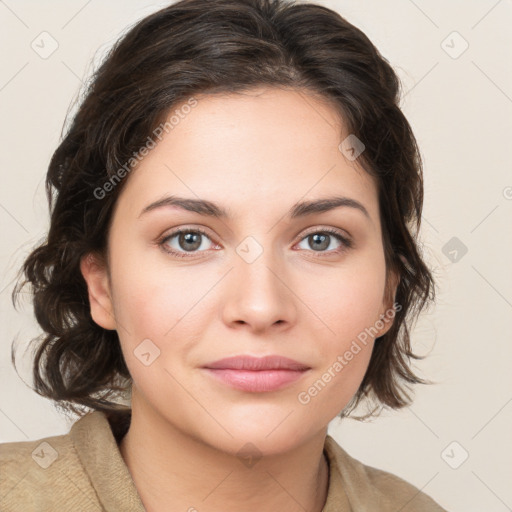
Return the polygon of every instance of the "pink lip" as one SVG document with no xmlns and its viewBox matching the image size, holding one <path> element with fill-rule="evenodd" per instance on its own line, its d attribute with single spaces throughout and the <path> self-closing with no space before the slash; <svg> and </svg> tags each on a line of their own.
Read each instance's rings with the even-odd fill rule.
<svg viewBox="0 0 512 512">
<path fill-rule="evenodd" d="M 299 379 L 311 368 L 297 361 L 281 356 L 267 356 L 260 358 L 249 356 L 235 356 L 206 364 L 203 368 L 210 374 L 232 387 L 249 392 L 267 392 L 279 389 Z"/>
<path fill-rule="evenodd" d="M 263 370 L 305 370 L 310 368 L 309 366 L 292 359 L 285 357 L 276 355 L 257 357 L 241 355 L 226 358 L 210 363 L 204 365 L 205 368 L 216 369 L 250 370 L 256 371 Z"/>
</svg>

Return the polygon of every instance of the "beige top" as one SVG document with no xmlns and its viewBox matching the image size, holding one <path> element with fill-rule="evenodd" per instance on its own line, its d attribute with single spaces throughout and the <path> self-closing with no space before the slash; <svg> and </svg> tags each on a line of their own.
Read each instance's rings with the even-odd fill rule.
<svg viewBox="0 0 512 512">
<path fill-rule="evenodd" d="M 117 445 L 129 426 L 129 415 L 110 417 L 99 411 L 93 411 L 78 419 L 72 426 L 68 434 L 44 438 L 35 441 L 15 442 L 0 444 L 0 512 L 47 512 L 52 511 L 67 512 L 146 512 L 128 469 Z M 364 464 L 353 458 L 328 435 L 325 441 L 324 449 L 329 465 L 329 480 L 327 497 L 323 512 L 447 512 L 430 497 L 402 479 L 392 474 Z"/>
</svg>

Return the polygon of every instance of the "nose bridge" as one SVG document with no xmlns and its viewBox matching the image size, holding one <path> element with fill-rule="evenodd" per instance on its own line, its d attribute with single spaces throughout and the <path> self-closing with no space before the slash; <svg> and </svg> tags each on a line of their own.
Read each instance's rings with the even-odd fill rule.
<svg viewBox="0 0 512 512">
<path fill-rule="evenodd" d="M 236 321 L 251 324 L 253 328 L 261 329 L 277 322 L 290 322 L 294 320 L 295 309 L 293 299 L 293 295 L 285 284 L 287 280 L 286 273 L 283 263 L 284 257 L 270 245 L 271 235 L 258 239 L 254 236 L 248 236 L 239 243 L 235 250 L 234 267 L 232 274 L 232 279 L 225 311 L 227 321 L 232 322 Z"/>
<path fill-rule="evenodd" d="M 252 294 L 256 296 L 262 294 L 267 295 L 267 301 L 277 294 L 281 296 L 283 285 L 275 274 L 283 273 L 282 256 L 271 244 L 271 235 L 265 237 L 261 236 L 258 237 L 250 235 L 240 242 L 236 249 L 237 258 L 235 265 L 235 272 L 238 276 L 239 284 L 240 289 L 244 289 L 244 294 Z"/>
</svg>

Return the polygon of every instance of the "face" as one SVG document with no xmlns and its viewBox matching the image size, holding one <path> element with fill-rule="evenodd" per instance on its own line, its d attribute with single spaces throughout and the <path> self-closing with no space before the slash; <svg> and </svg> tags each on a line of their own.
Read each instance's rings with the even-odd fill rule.
<svg viewBox="0 0 512 512">
<path fill-rule="evenodd" d="M 133 405 L 158 422 L 232 454 L 248 441 L 264 453 L 279 453 L 296 446 L 324 430 L 351 399 L 364 377 L 376 338 L 388 330 L 392 321 L 378 321 L 393 305 L 385 300 L 385 266 L 377 191 L 372 178 L 338 148 L 347 135 L 333 107 L 304 91 L 262 89 L 242 94 L 197 96 L 197 101 L 130 174 L 116 204 L 108 241 L 110 277 L 102 266 L 93 272 L 84 258 L 81 269 L 88 283 L 92 316 L 99 325 L 118 332 L 125 359 L 133 380 Z M 276 355 L 299 362 L 301 369 L 250 370 L 237 368 L 212 369 L 215 361 L 234 356 L 263 357 Z M 343 197 L 352 200 L 330 208 L 298 208 L 298 204 Z M 183 206 L 164 199 L 171 196 L 191 200 Z M 192 207 L 193 200 L 214 203 L 216 207 Z"/>
</svg>

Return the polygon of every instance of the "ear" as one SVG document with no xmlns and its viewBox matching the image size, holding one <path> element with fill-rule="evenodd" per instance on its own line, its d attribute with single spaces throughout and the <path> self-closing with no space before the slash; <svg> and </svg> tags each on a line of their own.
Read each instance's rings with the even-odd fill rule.
<svg viewBox="0 0 512 512">
<path fill-rule="evenodd" d="M 111 294 L 110 285 L 106 262 L 100 255 L 91 252 L 85 255 L 81 258 L 80 265 L 81 272 L 87 284 L 91 315 L 95 323 L 108 330 L 112 330 L 116 329 L 116 325 Z"/>
<path fill-rule="evenodd" d="M 397 271 L 390 270 L 386 280 L 386 287 L 379 317 L 380 321 L 376 322 L 376 328 L 378 328 L 378 333 L 375 338 L 380 337 L 387 333 L 393 324 L 396 313 L 403 307 L 398 304 L 397 307 L 394 306 L 397 289 L 400 281 L 400 277 Z"/>
</svg>

